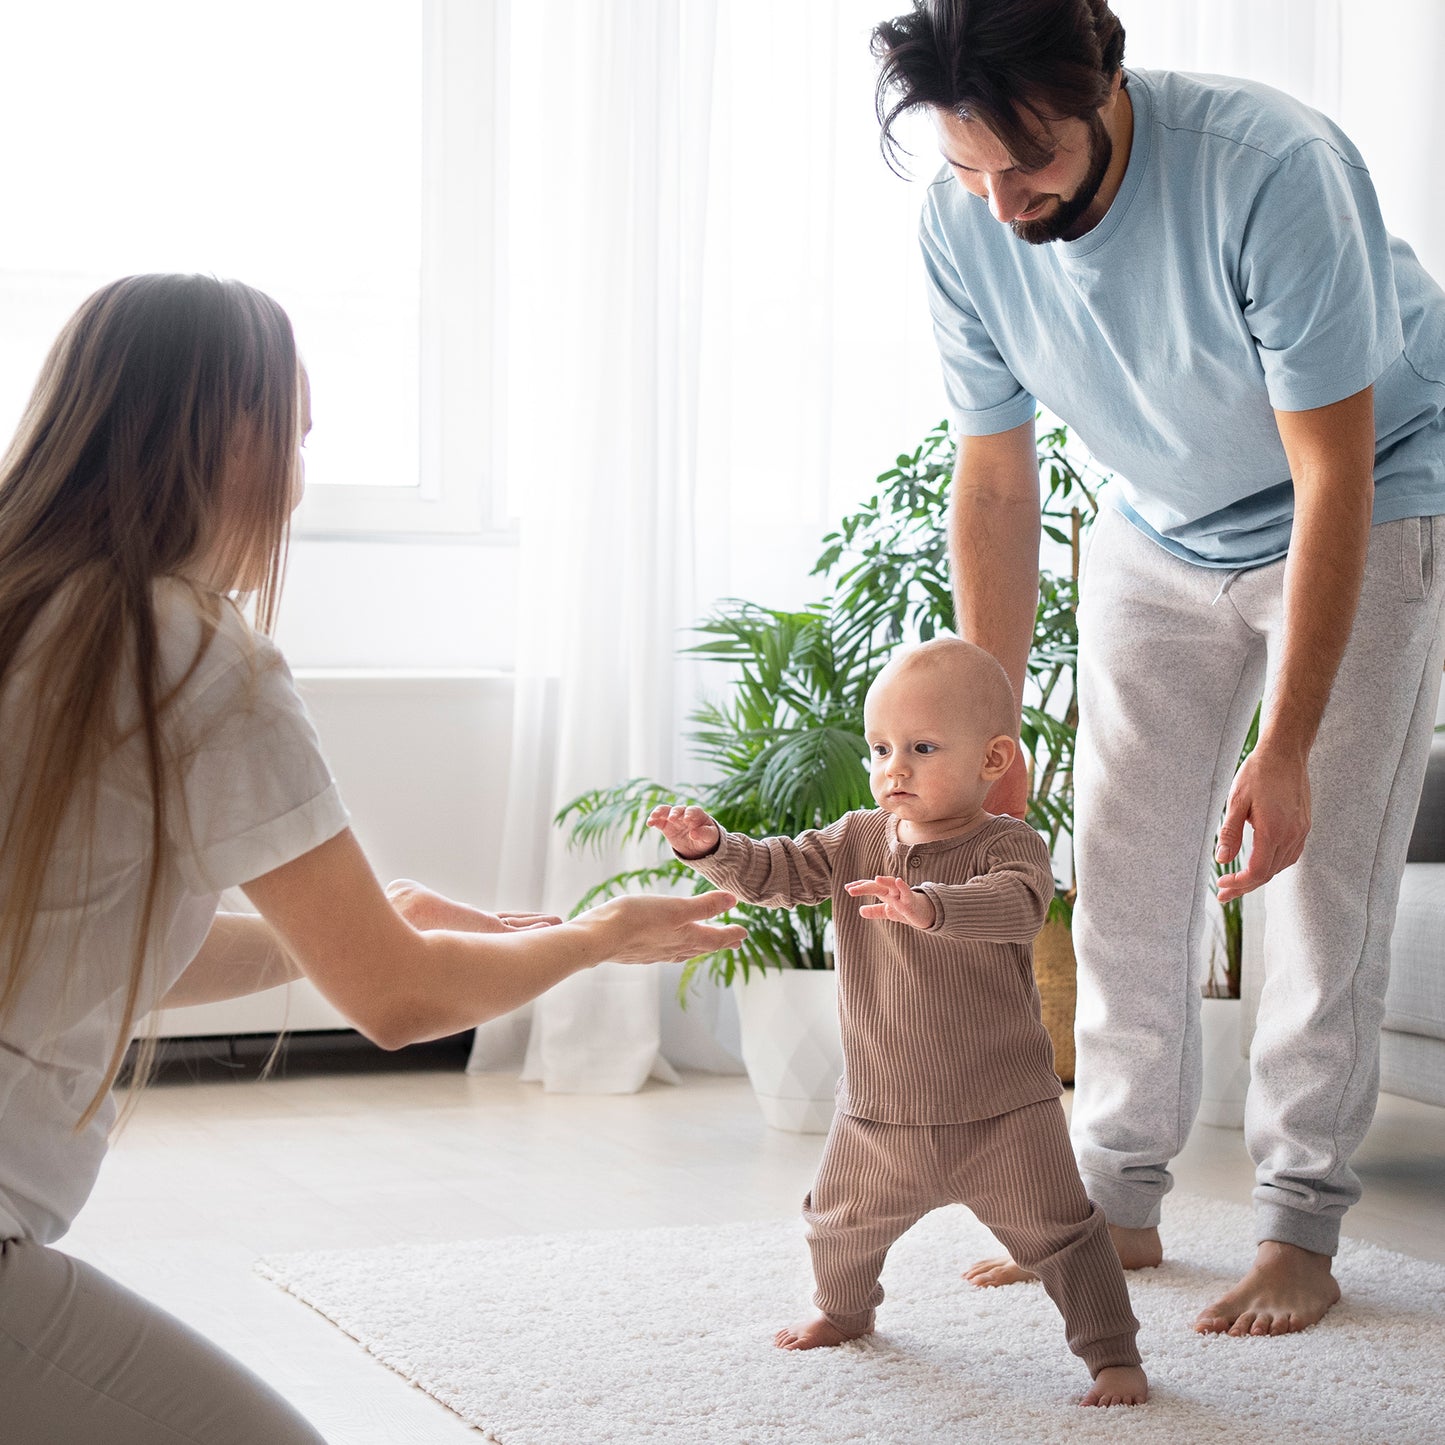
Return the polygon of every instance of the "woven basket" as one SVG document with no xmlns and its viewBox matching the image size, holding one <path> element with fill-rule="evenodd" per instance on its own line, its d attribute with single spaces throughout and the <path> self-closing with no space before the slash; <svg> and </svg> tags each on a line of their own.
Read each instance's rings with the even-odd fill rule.
<svg viewBox="0 0 1445 1445">
<path fill-rule="evenodd" d="M 1042 1020 L 1053 1044 L 1056 1073 L 1064 1084 L 1072 1083 L 1075 1065 L 1074 1032 L 1076 993 L 1076 968 L 1071 932 L 1067 923 L 1051 919 L 1036 937 L 1034 948 L 1034 970 L 1041 1003 Z"/>
</svg>

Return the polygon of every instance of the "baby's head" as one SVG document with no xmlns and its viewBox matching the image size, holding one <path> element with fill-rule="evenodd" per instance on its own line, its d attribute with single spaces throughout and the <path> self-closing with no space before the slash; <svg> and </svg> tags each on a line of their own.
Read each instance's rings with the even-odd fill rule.
<svg viewBox="0 0 1445 1445">
<path fill-rule="evenodd" d="M 956 638 L 942 638 L 899 650 L 876 678 L 865 699 L 865 731 L 869 747 L 872 793 L 881 808 L 916 823 L 957 821 L 965 827 L 981 809 L 985 796 L 1011 765 L 1016 749 L 1017 708 L 1011 685 L 999 662 L 981 648 Z"/>
</svg>

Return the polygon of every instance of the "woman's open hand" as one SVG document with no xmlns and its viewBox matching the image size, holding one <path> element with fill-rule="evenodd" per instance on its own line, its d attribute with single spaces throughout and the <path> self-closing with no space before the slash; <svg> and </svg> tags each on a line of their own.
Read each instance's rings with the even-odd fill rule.
<svg viewBox="0 0 1445 1445">
<path fill-rule="evenodd" d="M 607 958 L 622 963 L 681 962 L 700 955 L 738 946 L 747 937 L 747 929 L 738 925 L 710 925 L 702 921 L 736 905 L 736 895 L 719 890 L 688 897 L 649 895 L 627 895 L 612 899 L 580 914 L 575 921 L 605 930 L 610 937 Z"/>
</svg>

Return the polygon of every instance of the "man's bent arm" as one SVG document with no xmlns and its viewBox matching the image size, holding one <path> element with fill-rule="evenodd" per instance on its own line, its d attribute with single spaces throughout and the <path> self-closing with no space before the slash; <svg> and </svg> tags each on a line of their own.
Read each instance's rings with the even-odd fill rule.
<svg viewBox="0 0 1445 1445">
<path fill-rule="evenodd" d="M 1372 387 L 1340 402 L 1308 411 L 1275 413 L 1293 479 L 1295 510 L 1284 580 L 1284 627 L 1276 683 L 1261 722 L 1259 742 L 1236 779 L 1219 840 L 1222 862 L 1238 853 L 1246 818 L 1255 832 L 1252 855 L 1246 870 L 1221 882 L 1220 896 L 1227 899 L 1257 887 L 1298 859 L 1310 826 L 1307 762 L 1354 622 L 1365 568 L 1373 506 L 1374 428 Z"/>
<path fill-rule="evenodd" d="M 949 524 L 952 580 L 959 635 L 989 652 L 1002 664 L 1021 704 L 1037 609 L 1041 506 L 1033 422 L 1000 434 L 960 438 Z M 984 805 L 992 811 L 1023 815 L 1027 792 L 1026 765 L 1021 749 L 1011 770 L 993 789 Z"/>
</svg>

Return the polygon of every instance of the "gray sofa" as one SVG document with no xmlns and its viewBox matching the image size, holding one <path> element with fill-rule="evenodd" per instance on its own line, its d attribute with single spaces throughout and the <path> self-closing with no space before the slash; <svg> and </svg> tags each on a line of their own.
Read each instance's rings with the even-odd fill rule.
<svg viewBox="0 0 1445 1445">
<path fill-rule="evenodd" d="M 1438 736 L 1434 742 L 1402 880 L 1391 947 L 1392 959 L 1381 1052 L 1381 1087 L 1387 1091 L 1438 1105 L 1445 1105 L 1445 737 Z"/>
<path fill-rule="evenodd" d="M 1445 1106 L 1445 737 L 1435 738 L 1402 880 L 1391 947 L 1391 971 L 1381 1043 L 1381 1089 L 1435 1105 Z M 1248 1051 L 1263 973 L 1263 961 L 1259 944 L 1268 907 L 1268 888 L 1245 897 L 1243 983 L 1245 1015 L 1243 1032 L 1244 1048 Z"/>
</svg>

